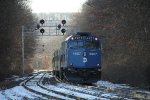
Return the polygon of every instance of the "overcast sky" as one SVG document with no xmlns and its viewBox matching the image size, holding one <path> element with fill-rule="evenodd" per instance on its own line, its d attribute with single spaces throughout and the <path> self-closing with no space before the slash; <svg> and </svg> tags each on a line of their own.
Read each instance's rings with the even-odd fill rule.
<svg viewBox="0 0 150 100">
<path fill-rule="evenodd" d="M 42 13 L 57 12 L 79 12 L 81 9 L 82 4 L 87 0 L 31 0 L 32 4 L 31 2 L 32 11 L 35 13 L 37 13 L 44 12 Z"/>
</svg>

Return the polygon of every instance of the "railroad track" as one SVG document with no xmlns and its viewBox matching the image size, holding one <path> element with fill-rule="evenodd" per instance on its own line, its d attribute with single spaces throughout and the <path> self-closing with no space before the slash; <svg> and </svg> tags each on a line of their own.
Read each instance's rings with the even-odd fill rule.
<svg viewBox="0 0 150 100">
<path fill-rule="evenodd" d="M 46 77 L 43 77 L 47 74 L 45 73 L 39 73 L 37 74 L 32 76 L 26 80 L 22 83 L 20 84 L 25 88 L 30 91 L 36 94 L 41 95 L 44 97 L 48 98 L 49 99 L 54 99 L 58 100 L 56 99 L 61 100 L 59 99 L 63 100 L 61 99 L 68 100 L 86 100 L 88 99 L 97 100 L 101 99 L 99 98 L 101 97 L 93 96 L 89 94 L 78 93 L 77 91 L 73 91 L 62 88 L 56 86 L 51 84 L 51 85 L 48 86 L 48 87 L 43 84 L 43 79 Z M 41 92 L 43 91 L 47 91 L 47 93 L 45 92 Z M 41 88 L 37 90 L 36 88 Z M 50 77 L 53 78 L 53 76 Z M 40 93 L 39 91 L 40 89 Z"/>
<path fill-rule="evenodd" d="M 85 100 L 89 99 L 99 100 L 106 99 L 104 100 L 116 99 L 114 100 L 122 99 L 122 100 L 125 98 L 119 95 L 117 95 L 113 93 L 109 93 L 108 91 L 104 91 L 101 89 L 97 89 L 96 87 L 92 85 L 92 86 L 87 85 L 89 84 L 85 85 L 72 83 L 63 81 L 53 77 L 51 76 L 53 75 L 49 75 L 45 77 L 52 77 L 50 81 L 49 83 L 45 84 L 43 84 L 43 88 L 44 87 L 48 89 L 51 88 L 49 89 L 54 89 L 60 91 L 65 92 L 65 94 L 70 94 L 72 97 L 72 95 L 77 98 L 78 97 L 80 99 L 87 99 Z M 41 82 L 40 84 L 42 84 Z M 73 94 L 72 92 L 73 90 Z"/>
<path fill-rule="evenodd" d="M 122 88 L 112 89 L 108 87 L 93 85 L 89 85 L 75 84 L 67 82 L 63 82 L 56 79 L 52 76 L 51 72 L 43 72 L 35 74 L 27 79 L 23 82 L 21 84 L 23 87 L 32 92 L 48 99 L 60 100 L 88 100 L 86 99 L 93 100 L 103 100 L 101 99 L 110 100 L 118 100 L 137 99 L 135 100 L 139 99 L 148 100 L 147 98 L 150 98 L 147 95 L 138 93 L 134 91 L 134 93 L 131 88 L 131 90 L 127 90 Z"/>
<path fill-rule="evenodd" d="M 103 97 L 109 99 L 113 99 L 115 98 L 123 100 L 124 99 L 129 99 L 138 100 L 136 99 L 140 100 L 138 99 L 143 100 L 150 100 L 150 94 L 131 87 L 127 87 L 123 88 L 122 86 L 120 87 L 115 88 L 110 86 L 110 87 L 95 85 L 97 84 L 77 84 L 68 82 L 61 80 L 60 80 L 56 78 L 56 81 L 58 81 L 58 85 L 57 87 L 64 88 L 68 90 L 75 91 L 79 93 L 88 94 L 94 96 Z M 110 95 L 105 95 L 105 94 L 109 94 Z M 63 86 L 62 84 L 61 82 L 63 82 Z M 59 85 L 60 82 L 61 85 Z"/>
<path fill-rule="evenodd" d="M 21 85 L 26 89 L 38 95 L 42 95 L 40 96 L 44 97 L 48 99 L 59 100 L 61 99 L 62 100 L 76 100 L 68 97 L 66 97 L 64 96 L 54 92 L 51 90 L 46 90 L 46 89 L 42 87 L 38 84 L 40 80 L 45 74 L 46 73 L 37 73 L 37 74 L 30 77 L 26 80 L 19 85 Z"/>
<path fill-rule="evenodd" d="M 46 77 L 43 76 L 38 83 L 38 87 L 39 85 L 40 87 L 49 91 L 53 91 L 53 92 L 64 96 L 67 97 L 77 100 L 88 100 L 86 99 L 95 100 L 99 100 L 100 98 L 100 97 L 85 93 L 80 93 L 77 91 L 73 91 L 68 89 L 62 88 L 57 86 L 57 83 L 58 83 L 60 82 L 56 81 L 52 75 L 48 75 L 50 76 Z M 54 80 L 56 84 L 52 84 L 51 82 L 52 82 L 52 81 L 48 83 L 48 85 L 45 85 L 44 82 L 45 77 L 46 79 L 48 78 L 51 77 L 50 80 L 52 78 L 53 79 L 53 83 L 54 83 Z M 44 75 L 46 76 L 46 74 Z"/>
</svg>

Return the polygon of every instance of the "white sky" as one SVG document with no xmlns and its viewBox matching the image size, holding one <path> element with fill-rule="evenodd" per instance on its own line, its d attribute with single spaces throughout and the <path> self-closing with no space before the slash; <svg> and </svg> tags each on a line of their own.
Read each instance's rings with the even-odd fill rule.
<svg viewBox="0 0 150 100">
<path fill-rule="evenodd" d="M 31 7 L 33 12 L 35 13 L 39 13 L 44 12 L 42 13 L 57 12 L 79 12 L 81 9 L 82 4 L 87 0 L 31 0 Z"/>
</svg>

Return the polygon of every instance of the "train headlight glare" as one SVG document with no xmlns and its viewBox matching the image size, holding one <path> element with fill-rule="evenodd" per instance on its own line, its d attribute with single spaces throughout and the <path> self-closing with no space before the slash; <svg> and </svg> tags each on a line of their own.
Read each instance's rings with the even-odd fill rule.
<svg viewBox="0 0 150 100">
<path fill-rule="evenodd" d="M 101 71 L 101 69 L 98 69 L 98 71 Z"/>
<path fill-rule="evenodd" d="M 100 64 L 97 64 L 97 66 L 100 66 Z"/>
<path fill-rule="evenodd" d="M 71 71 L 71 68 L 68 68 L 68 71 Z"/>
<path fill-rule="evenodd" d="M 96 42 L 98 39 L 99 38 L 95 38 Z"/>
</svg>

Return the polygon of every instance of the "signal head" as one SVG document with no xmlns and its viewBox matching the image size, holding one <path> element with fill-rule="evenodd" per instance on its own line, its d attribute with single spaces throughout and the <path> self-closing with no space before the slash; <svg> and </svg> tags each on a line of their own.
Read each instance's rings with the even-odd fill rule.
<svg viewBox="0 0 150 100">
<path fill-rule="evenodd" d="M 61 25 L 61 24 L 60 24 L 57 26 L 60 31 Z"/>
<path fill-rule="evenodd" d="M 40 22 L 42 25 L 46 22 L 42 19 L 41 18 Z"/>
<path fill-rule="evenodd" d="M 46 31 L 42 28 L 40 31 L 42 34 Z"/>
<path fill-rule="evenodd" d="M 64 34 L 66 31 L 67 30 L 63 29 L 61 31 L 63 34 L 64 36 Z"/>
<path fill-rule="evenodd" d="M 66 25 L 66 20 L 62 20 L 62 21 L 63 27 L 65 23 Z"/>
</svg>

